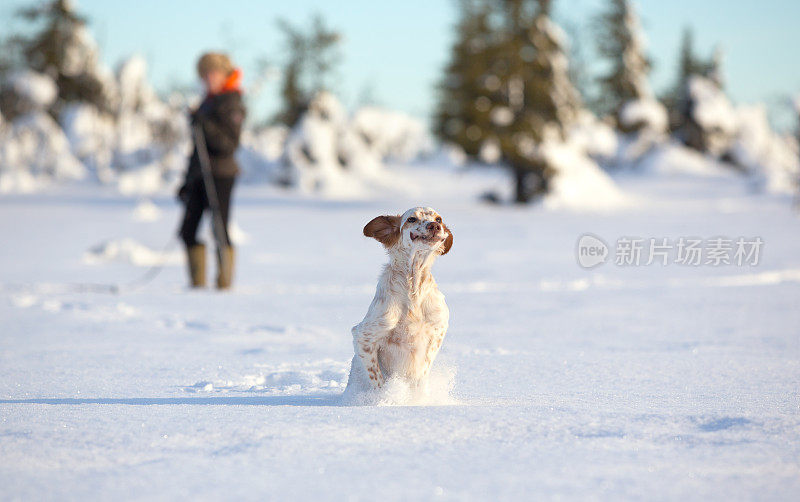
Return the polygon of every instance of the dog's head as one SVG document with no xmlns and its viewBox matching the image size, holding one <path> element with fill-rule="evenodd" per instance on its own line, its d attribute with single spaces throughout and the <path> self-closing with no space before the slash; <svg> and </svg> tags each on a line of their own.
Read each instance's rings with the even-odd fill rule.
<svg viewBox="0 0 800 502">
<path fill-rule="evenodd" d="M 427 207 L 416 207 L 408 210 L 403 214 L 393 216 L 385 215 L 374 218 L 364 227 L 363 232 L 365 236 L 374 238 L 383 244 L 388 250 L 405 250 L 409 252 L 422 251 L 436 251 L 442 255 L 449 251 L 453 243 L 453 234 L 444 223 L 443 218 L 434 209 Z"/>
</svg>

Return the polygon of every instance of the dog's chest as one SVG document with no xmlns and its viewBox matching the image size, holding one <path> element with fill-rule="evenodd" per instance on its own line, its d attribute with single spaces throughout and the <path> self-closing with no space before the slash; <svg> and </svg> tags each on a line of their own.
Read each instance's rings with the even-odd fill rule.
<svg viewBox="0 0 800 502">
<path fill-rule="evenodd" d="M 387 342 L 390 344 L 413 347 L 417 345 L 426 345 L 430 338 L 431 334 L 431 326 L 422 319 L 410 316 L 401 319 L 400 321 L 390 333 Z"/>
<path fill-rule="evenodd" d="M 417 346 L 427 346 L 431 339 L 442 327 L 441 310 L 446 307 L 435 301 L 427 301 L 413 308 L 408 308 L 401 316 L 395 328 L 391 331 L 387 340 L 388 343 L 413 348 Z"/>
</svg>

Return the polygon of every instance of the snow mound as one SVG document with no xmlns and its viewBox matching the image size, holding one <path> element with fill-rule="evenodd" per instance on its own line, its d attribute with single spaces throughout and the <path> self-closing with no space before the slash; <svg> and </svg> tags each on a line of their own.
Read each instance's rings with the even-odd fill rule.
<svg viewBox="0 0 800 502">
<path fill-rule="evenodd" d="M 119 192 L 125 195 L 148 195 L 158 192 L 164 188 L 164 174 L 162 166 L 157 163 L 151 163 L 136 168 L 132 168 L 119 174 L 117 181 Z"/>
<path fill-rule="evenodd" d="M 582 110 L 579 114 L 575 123 L 571 127 L 568 135 L 569 141 L 583 150 L 589 156 L 596 159 L 606 159 L 611 157 L 615 154 L 618 144 L 618 139 L 612 127 L 608 124 L 600 120 L 593 114 L 586 110 Z"/>
<path fill-rule="evenodd" d="M 144 199 L 138 203 L 133 212 L 133 220 L 141 222 L 151 222 L 159 220 L 163 212 L 149 199 Z"/>
<path fill-rule="evenodd" d="M 346 362 L 335 361 L 330 358 L 318 361 L 312 361 L 299 364 L 295 363 L 285 363 L 267 366 L 258 373 L 246 375 L 232 379 L 201 380 L 189 386 L 184 387 L 184 391 L 192 393 L 209 392 L 257 392 L 263 394 L 281 396 L 289 396 L 312 395 L 322 393 L 338 393 L 344 388 L 348 366 Z"/>
<path fill-rule="evenodd" d="M 693 149 L 688 148 L 674 141 L 655 146 L 646 156 L 642 158 L 639 166 L 642 171 L 654 174 L 665 174 L 670 175 L 685 174 L 703 177 L 730 176 L 731 172 L 722 168 L 720 164 Z"/>
<path fill-rule="evenodd" d="M 548 163 L 556 169 L 556 173 L 550 181 L 550 190 L 544 199 L 544 206 L 548 209 L 564 209 L 582 211 L 608 211 L 631 206 L 633 202 L 632 198 L 624 194 L 615 184 L 611 177 L 606 173 L 578 147 L 570 143 L 551 142 L 541 146 L 541 154 L 547 159 Z"/>
<path fill-rule="evenodd" d="M 239 224 L 235 221 L 231 221 L 228 227 L 229 236 L 231 241 L 236 245 L 242 245 L 246 244 L 252 240 L 250 234 L 243 230 Z"/>
<path fill-rule="evenodd" d="M 183 253 L 175 251 L 169 253 L 156 251 L 133 240 L 133 239 L 112 240 L 97 245 L 88 250 L 84 255 L 83 260 L 85 264 L 94 265 L 115 262 L 129 263 L 138 266 L 173 265 L 183 263 L 184 259 Z"/>
<path fill-rule="evenodd" d="M 20 170 L 13 170 L 15 171 L 5 172 L 0 171 L 0 194 L 11 193 L 33 193 L 39 189 L 40 184 L 35 177 L 28 172 Z"/>
</svg>

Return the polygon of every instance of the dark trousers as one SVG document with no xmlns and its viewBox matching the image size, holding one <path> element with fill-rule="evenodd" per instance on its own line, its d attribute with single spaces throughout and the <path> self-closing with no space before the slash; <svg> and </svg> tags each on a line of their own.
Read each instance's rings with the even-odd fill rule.
<svg viewBox="0 0 800 502">
<path fill-rule="evenodd" d="M 196 237 L 198 227 L 205 209 L 209 208 L 206 191 L 203 181 L 201 179 L 193 182 L 187 187 L 187 196 L 184 216 L 179 235 L 188 248 L 199 244 Z M 220 209 L 221 217 L 223 222 L 225 245 L 230 246 L 230 241 L 228 231 L 229 210 L 235 177 L 215 177 L 213 178 Z"/>
</svg>

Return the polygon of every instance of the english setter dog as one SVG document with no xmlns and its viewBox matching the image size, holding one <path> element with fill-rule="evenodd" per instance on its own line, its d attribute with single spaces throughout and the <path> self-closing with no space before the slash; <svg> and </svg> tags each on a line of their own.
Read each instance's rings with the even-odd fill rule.
<svg viewBox="0 0 800 502">
<path fill-rule="evenodd" d="M 365 236 L 374 238 L 386 246 L 390 259 L 380 276 L 375 295 L 364 319 L 351 330 L 355 352 L 345 393 L 367 391 L 383 387 L 387 378 L 400 376 L 417 388 L 424 388 L 433 362 L 440 348 L 448 327 L 449 311 L 431 273 L 431 267 L 438 256 L 446 254 L 453 245 L 453 235 L 436 211 L 428 207 L 416 207 L 406 211 L 403 215 L 375 217 L 362 229 Z"/>
</svg>

